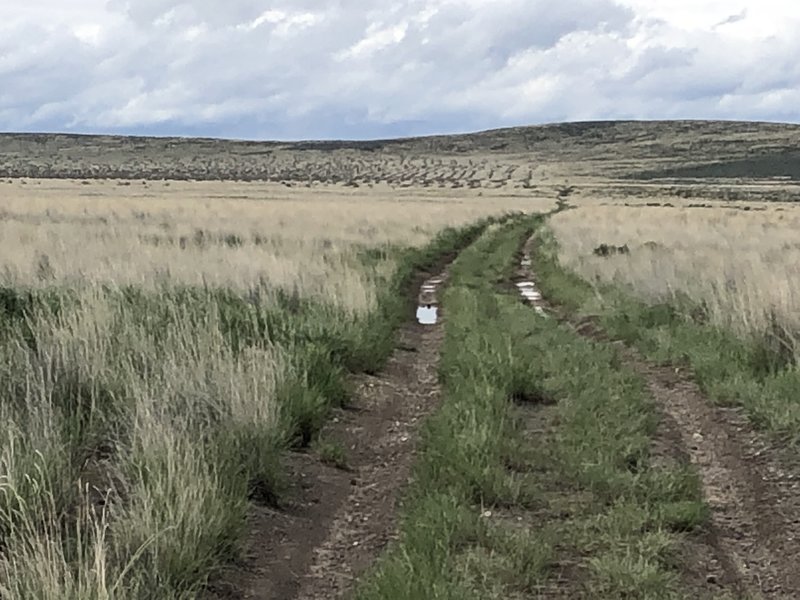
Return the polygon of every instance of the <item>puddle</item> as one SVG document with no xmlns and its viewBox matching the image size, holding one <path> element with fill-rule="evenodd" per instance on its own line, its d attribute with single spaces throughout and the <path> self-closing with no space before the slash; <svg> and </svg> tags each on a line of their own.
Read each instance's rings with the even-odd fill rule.
<svg viewBox="0 0 800 600">
<path fill-rule="evenodd" d="M 438 307 L 435 305 L 420 305 L 417 310 L 416 317 L 419 323 L 425 325 L 435 325 L 438 321 Z"/>
<path fill-rule="evenodd" d="M 517 286 L 522 296 L 527 300 L 531 302 L 540 301 L 542 297 L 541 293 L 537 290 L 535 284 L 532 282 L 519 282 Z"/>
<path fill-rule="evenodd" d="M 548 316 L 542 305 L 543 298 L 534 281 L 529 280 L 516 283 L 518 289 L 525 302 L 531 305 L 539 316 Z M 530 278 L 533 274 L 531 273 L 532 261 L 530 255 L 527 251 L 523 256 L 520 265 L 520 273 Z"/>
<path fill-rule="evenodd" d="M 418 297 L 418 306 L 416 316 L 418 322 L 423 325 L 433 325 L 437 324 L 439 316 L 437 291 L 444 282 L 445 278 L 442 274 L 428 279 L 421 285 Z"/>
</svg>

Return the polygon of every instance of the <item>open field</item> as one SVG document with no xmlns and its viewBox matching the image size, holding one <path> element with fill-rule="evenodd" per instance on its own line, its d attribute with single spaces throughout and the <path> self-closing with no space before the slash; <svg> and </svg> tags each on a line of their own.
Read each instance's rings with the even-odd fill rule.
<svg viewBox="0 0 800 600">
<path fill-rule="evenodd" d="M 797 227 L 800 223 L 796 152 L 800 126 L 748 123 L 622 122 L 554 125 L 468 135 L 367 142 L 269 143 L 142 138 L 0 135 L 0 420 L 0 600 L 79 600 L 403 598 L 790 598 L 800 595 L 792 543 L 800 522 L 797 389 L 800 340 Z M 438 310 L 436 323 L 422 326 L 412 318 L 418 295 Z"/>
<path fill-rule="evenodd" d="M 787 344 L 786 351 L 800 359 L 800 341 L 793 338 L 800 329 L 800 244 L 797 233 L 800 223 L 800 210 L 792 207 L 766 205 L 763 211 L 747 212 L 719 207 L 711 210 L 697 210 L 679 206 L 662 208 L 597 206 L 562 213 L 551 221 L 551 227 L 559 243 L 559 255 L 563 264 L 591 281 L 623 284 L 648 303 L 671 302 L 682 295 L 702 306 L 709 323 L 727 328 L 744 337 L 759 338 L 775 327 L 781 331 Z M 593 253 L 603 243 L 629 247 L 630 253 L 604 257 Z"/>
<path fill-rule="evenodd" d="M 163 281 L 175 284 L 225 286 L 244 292 L 263 282 L 270 287 L 336 303 L 362 312 L 369 308 L 374 295 L 356 255 L 368 249 L 385 249 L 390 263 L 393 249 L 422 246 L 444 227 L 458 227 L 501 212 L 549 210 L 553 197 L 436 197 L 424 193 L 394 194 L 367 193 L 336 187 L 312 192 L 263 183 L 177 182 L 151 182 L 134 188 L 120 187 L 115 182 L 95 181 L 88 186 L 61 180 L 38 180 L 30 185 L 0 185 L 0 238 L 4 251 L 0 257 L 0 280 L 4 285 L 41 286 L 56 284 L 84 285 L 108 283 L 119 285 L 135 284 L 151 287 Z M 42 260 L 50 266 L 42 273 Z"/>
<path fill-rule="evenodd" d="M 765 332 L 753 326 L 735 331 L 748 302 L 733 307 L 734 318 L 714 322 L 697 285 L 646 298 L 656 285 L 644 286 L 642 269 L 621 269 L 619 280 L 611 285 L 595 278 L 589 281 L 562 266 L 562 252 L 551 231 L 542 230 L 536 240 L 536 264 L 543 292 L 580 335 L 605 343 L 626 344 L 618 359 L 643 377 L 662 415 L 656 449 L 671 444 L 696 470 L 710 517 L 704 528 L 711 536 L 702 564 L 721 567 L 728 584 L 718 585 L 723 575 L 709 574 L 714 588 L 736 598 L 790 598 L 797 595 L 800 584 L 795 576 L 798 503 L 795 481 L 800 470 L 796 447 L 800 430 L 795 394 L 800 383 L 789 324 L 773 322 Z M 564 241 L 570 241 L 570 216 L 561 214 L 552 223 Z M 708 228 L 707 235 L 713 240 L 714 228 Z M 721 296 L 734 297 L 733 289 Z M 625 280 L 625 273 L 637 276 Z M 562 215 L 566 221 L 555 225 Z"/>
<path fill-rule="evenodd" d="M 617 318 L 611 327 L 658 359 L 690 363 L 707 392 L 721 403 L 742 405 L 759 426 L 800 440 L 800 415 L 796 406 L 797 367 L 800 356 L 800 291 L 797 287 L 797 241 L 798 209 L 791 206 L 768 206 L 765 211 L 749 212 L 726 209 L 651 208 L 598 206 L 562 213 L 550 221 L 561 264 L 592 282 L 595 288 L 582 304 L 575 293 L 576 307 L 591 314 L 626 315 L 627 325 Z M 629 253 L 602 257 L 593 252 L 602 243 L 629 247 Z"/>
<path fill-rule="evenodd" d="M 395 315 L 406 303 L 394 281 L 403 261 L 412 261 L 405 249 L 422 247 L 445 227 L 465 225 L 491 214 L 534 207 L 534 202 L 363 197 L 353 194 L 310 195 L 268 185 L 204 183 L 151 184 L 141 196 L 113 183 L 78 184 L 41 180 L 26 186 L 8 185 L 0 188 L 2 257 L 2 388 L 7 398 L 3 405 L 2 474 L 3 598 L 190 597 L 225 556 L 231 556 L 243 526 L 247 498 L 274 499 L 282 484 L 278 463 L 282 447 L 309 444 L 331 406 L 348 401 L 344 370 L 376 370 L 391 349 Z M 74 522 L 62 531 L 66 513 L 74 515 Z"/>
<path fill-rule="evenodd" d="M 424 597 L 473 599 L 543 598 L 692 598 L 695 582 L 681 579 L 669 563 L 686 549 L 691 533 L 705 520 L 694 475 L 680 464 L 660 464 L 650 457 L 649 440 L 654 432 L 654 409 L 635 374 L 617 366 L 615 351 L 600 344 L 587 343 L 551 317 L 543 317 L 521 302 L 511 282 L 518 267 L 518 249 L 538 222 L 524 221 L 491 229 L 456 260 L 444 305 L 449 309 L 441 372 L 445 396 L 442 408 L 429 422 L 400 543 L 367 579 L 357 597 L 411 599 Z"/>
</svg>

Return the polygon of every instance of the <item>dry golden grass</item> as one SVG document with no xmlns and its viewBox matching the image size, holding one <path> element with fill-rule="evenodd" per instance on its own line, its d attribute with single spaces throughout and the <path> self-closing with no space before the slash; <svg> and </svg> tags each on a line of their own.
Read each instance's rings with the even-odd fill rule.
<svg viewBox="0 0 800 600">
<path fill-rule="evenodd" d="M 558 214 L 550 222 L 560 246 L 560 258 L 563 264 L 573 269 L 590 281 L 613 282 L 628 285 L 640 296 L 650 301 L 668 299 L 678 293 L 684 293 L 694 300 L 707 303 L 712 322 L 731 328 L 739 334 L 764 333 L 774 317 L 789 332 L 800 332 L 800 242 L 796 233 L 800 227 L 800 209 L 787 205 L 772 204 L 760 212 L 720 208 L 588 206 Z M 594 255 L 593 250 L 603 243 L 629 246 L 631 252 L 605 258 Z"/>
<path fill-rule="evenodd" d="M 201 140 L 3 136 L 0 159 L 6 175 L 84 177 L 89 180 L 3 179 L 0 188 L 0 301 L 23 302 L 30 287 L 45 300 L 30 316 L 0 314 L 0 595 L 5 600 L 122 600 L 146 598 L 194 598 L 203 576 L 232 554 L 252 483 L 274 484 L 275 456 L 302 417 L 317 418 L 335 399 L 339 364 L 330 365 L 328 340 L 372 350 L 368 314 L 376 302 L 376 287 L 394 268 L 393 247 L 424 244 L 440 229 L 508 211 L 536 212 L 552 208 L 557 191 L 576 186 L 570 199 L 584 207 L 553 219 L 565 262 L 588 277 L 629 283 L 641 296 L 655 300 L 682 291 L 709 304 L 713 320 L 745 332 L 762 329 L 772 313 L 797 331 L 800 293 L 796 282 L 798 213 L 598 206 L 604 202 L 676 202 L 689 186 L 698 197 L 754 200 L 797 198 L 800 186 L 769 174 L 791 176 L 768 164 L 757 181 L 723 180 L 656 182 L 618 178 L 647 170 L 750 158 L 753 148 L 771 149 L 779 166 L 800 136 L 800 129 L 777 124 L 675 123 L 576 124 L 361 145 L 267 145 Z M 631 255 L 601 260 L 591 252 L 603 242 L 630 245 Z M 378 246 L 389 250 L 385 259 L 362 262 L 360 251 Z M 223 179 L 266 179 L 273 183 L 219 182 Z M 137 177 L 128 181 L 93 179 L 101 176 Z M 210 181 L 161 181 L 162 176 Z M 175 291 L 193 285 L 192 296 Z M 320 301 L 306 306 L 298 298 Z"/>
<path fill-rule="evenodd" d="M 96 181 L 87 186 L 67 181 L 48 180 L 0 186 L 0 284 L 15 286 L 38 286 L 55 283 L 78 285 L 95 282 L 150 286 L 159 283 L 223 286 L 244 291 L 263 283 L 307 296 L 329 300 L 360 313 L 371 308 L 375 294 L 353 259 L 354 251 L 367 246 L 421 246 L 443 227 L 462 225 L 488 215 L 511 211 L 538 211 L 553 206 L 550 198 L 432 194 L 427 191 L 355 190 L 334 186 L 314 190 L 286 188 L 276 184 L 157 182 L 120 187 L 116 182 Z"/>
</svg>

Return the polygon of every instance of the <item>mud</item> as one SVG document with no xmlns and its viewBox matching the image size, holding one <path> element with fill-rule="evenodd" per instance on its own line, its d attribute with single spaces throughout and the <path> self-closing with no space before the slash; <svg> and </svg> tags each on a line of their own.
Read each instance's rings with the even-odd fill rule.
<svg viewBox="0 0 800 600">
<path fill-rule="evenodd" d="M 532 306 L 537 313 L 542 316 L 547 316 L 547 305 L 536 283 L 536 276 L 533 270 L 533 262 L 531 257 L 532 247 L 535 239 L 529 238 L 525 243 L 521 249 L 518 256 L 519 264 L 517 268 L 514 283 L 520 294 L 524 302 Z"/>
</svg>

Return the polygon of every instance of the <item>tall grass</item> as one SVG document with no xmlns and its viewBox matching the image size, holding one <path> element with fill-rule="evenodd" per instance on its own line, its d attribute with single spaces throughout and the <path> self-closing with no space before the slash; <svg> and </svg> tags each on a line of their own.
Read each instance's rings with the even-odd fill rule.
<svg viewBox="0 0 800 600">
<path fill-rule="evenodd" d="M 722 207 L 701 210 L 682 207 L 634 207 L 588 206 L 575 211 L 562 212 L 553 218 L 550 225 L 558 243 L 561 264 L 591 282 L 622 284 L 637 297 L 650 304 L 688 300 L 702 310 L 703 318 L 740 336 L 760 341 L 770 338 L 796 361 L 800 356 L 800 249 L 796 233 L 800 224 L 800 211 L 782 206 L 747 212 Z M 592 250 L 603 243 L 628 246 L 632 252 L 604 258 L 595 255 Z"/>
<path fill-rule="evenodd" d="M 603 219 L 592 210 L 579 209 L 552 218 L 552 235 L 545 234 L 539 239 L 537 265 L 544 293 L 570 311 L 598 315 L 607 332 L 636 346 L 655 360 L 689 367 L 698 383 L 717 403 L 742 406 L 755 425 L 796 443 L 800 440 L 800 413 L 795 394 L 800 382 L 797 311 L 800 294 L 796 288 L 792 233 L 782 224 L 793 225 L 795 218 L 783 211 L 759 213 L 717 212 L 704 219 L 702 215 L 710 211 L 695 211 L 697 222 L 684 221 L 684 232 L 660 209 L 633 209 L 631 227 L 617 231 L 617 237 L 605 238 L 612 243 L 628 243 L 632 254 L 604 259 L 586 254 L 594 240 L 617 230 L 603 228 Z M 662 230 L 672 233 L 659 238 L 665 247 L 644 248 L 645 238 L 656 233 L 655 226 L 644 225 L 636 218 L 659 217 Z M 581 219 L 594 219 L 599 233 L 590 233 L 579 223 Z M 726 266 L 727 283 L 723 283 L 717 266 Z M 761 234 L 748 238 L 747 232 Z M 584 234 L 588 241 L 577 241 Z"/>
<path fill-rule="evenodd" d="M 223 287 L 243 293 L 260 284 L 335 305 L 362 315 L 375 308 L 375 285 L 357 258 L 365 249 L 384 249 L 385 257 L 374 266 L 383 277 L 394 269 L 393 248 L 425 246 L 443 227 L 458 227 L 508 211 L 545 209 L 553 201 L 533 196 L 492 198 L 427 196 L 419 192 L 291 190 L 276 185 L 203 182 L 173 182 L 167 187 L 161 181 L 131 188 L 97 180 L 88 186 L 64 182 L 44 181 L 42 185 L 0 186 L 0 285 L 15 287 L 79 286 L 88 281 L 155 288 L 162 284 Z"/>
<path fill-rule="evenodd" d="M 347 371 L 378 370 L 392 350 L 394 329 L 407 315 L 415 269 L 427 267 L 474 239 L 484 224 L 435 232 L 436 223 L 417 233 L 413 222 L 387 232 L 381 243 L 346 231 L 353 219 L 326 229 L 331 238 L 316 238 L 301 225 L 251 229 L 270 220 L 248 204 L 245 216 L 219 227 L 216 209 L 187 218 L 184 207 L 161 205 L 159 216 L 114 216 L 121 208 L 77 199 L 83 210 L 55 206 L 36 215 L 36 203 L 0 220 L 4 287 L 0 287 L 0 516 L 0 594 L 5 600 L 193 598 L 222 565 L 237 555 L 249 501 L 275 502 L 285 487 L 280 455 L 290 446 L 310 444 L 332 407 L 348 402 Z M 188 228 L 185 244 L 174 229 Z"/>
<path fill-rule="evenodd" d="M 93 289 L 61 298 L 59 311 L 35 305 L 17 322 L 8 326 L 0 350 L 3 359 L 0 386 L 6 395 L 2 406 L 5 428 L 0 475 L 4 569 L 28 594 L 8 597 L 69 597 L 70 589 L 35 592 L 37 585 L 54 586 L 31 571 L 29 581 L 21 583 L 22 574 L 42 551 L 83 553 L 87 536 L 99 532 L 114 542 L 98 551 L 103 569 L 126 580 L 120 590 L 142 589 L 154 597 L 176 597 L 198 585 L 217 564 L 232 553 L 243 519 L 248 486 L 254 480 L 274 486 L 281 433 L 275 399 L 278 382 L 294 375 L 283 351 L 267 338 L 240 352 L 232 347 L 214 310 L 209 310 L 198 323 L 184 304 L 172 303 L 165 292 L 152 299 L 162 307 L 166 318 L 145 318 L 123 293 Z M 75 530 L 76 514 L 86 509 L 103 517 L 87 516 L 81 530 Z M 122 568 L 131 561 L 136 565 L 123 577 Z M 153 581 L 140 581 L 143 573 L 152 573 Z"/>
</svg>

